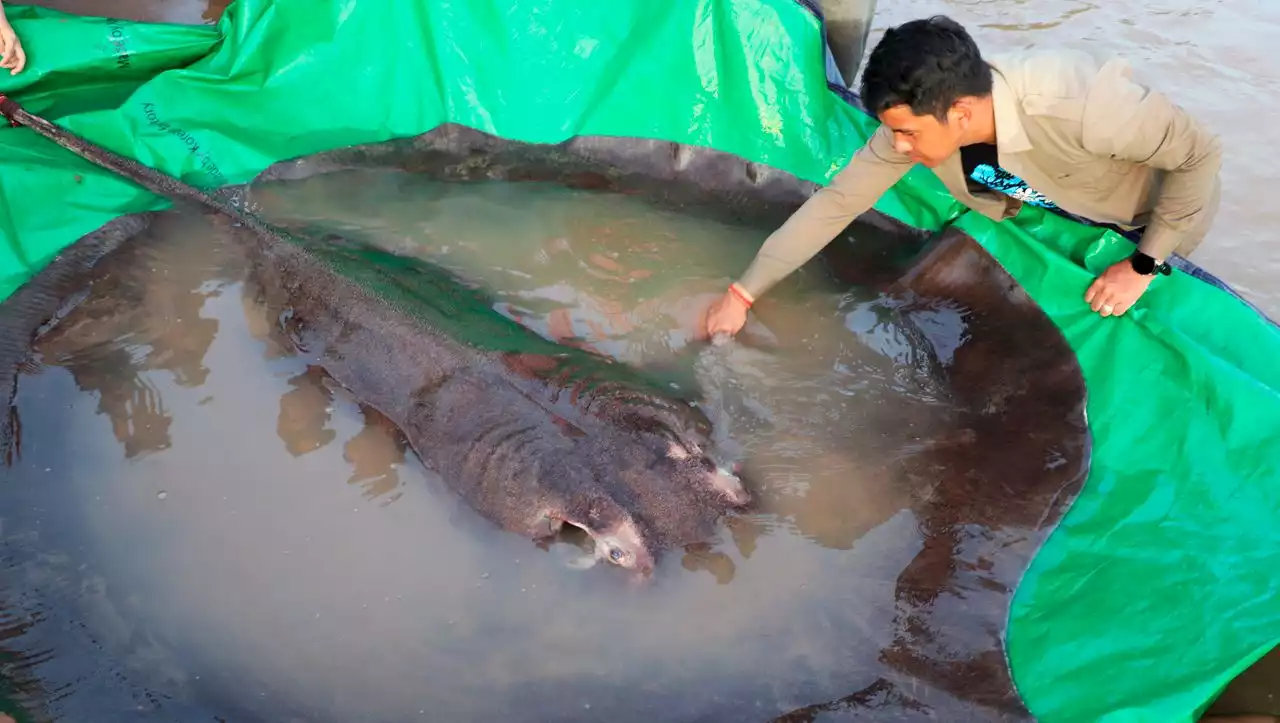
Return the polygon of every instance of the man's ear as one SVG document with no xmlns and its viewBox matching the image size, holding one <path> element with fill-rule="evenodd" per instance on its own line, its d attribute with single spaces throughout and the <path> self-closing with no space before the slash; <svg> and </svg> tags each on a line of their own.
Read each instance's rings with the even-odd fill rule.
<svg viewBox="0 0 1280 723">
<path fill-rule="evenodd" d="M 967 130 L 973 118 L 974 108 L 971 98 L 963 97 L 956 100 L 952 105 L 948 112 L 948 122 L 957 126 L 959 130 L 963 132 Z"/>
</svg>

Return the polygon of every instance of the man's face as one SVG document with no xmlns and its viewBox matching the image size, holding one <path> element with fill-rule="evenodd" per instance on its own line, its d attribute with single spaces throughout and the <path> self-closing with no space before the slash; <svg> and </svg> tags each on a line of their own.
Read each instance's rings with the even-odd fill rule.
<svg viewBox="0 0 1280 723">
<path fill-rule="evenodd" d="M 945 161 L 960 148 L 962 136 L 967 125 L 964 109 L 954 107 L 948 111 L 946 124 L 931 114 L 915 115 L 906 104 L 891 107 L 880 114 L 880 121 L 893 131 L 895 149 L 909 156 L 914 161 L 930 168 L 936 167 Z"/>
</svg>

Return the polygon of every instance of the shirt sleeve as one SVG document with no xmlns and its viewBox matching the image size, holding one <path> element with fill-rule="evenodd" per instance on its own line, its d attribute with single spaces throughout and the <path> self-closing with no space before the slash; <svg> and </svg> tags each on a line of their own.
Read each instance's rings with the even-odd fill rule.
<svg viewBox="0 0 1280 723">
<path fill-rule="evenodd" d="M 1168 172 L 1157 188 L 1150 221 L 1138 246 L 1141 251 L 1157 259 L 1165 260 L 1193 234 L 1201 232 L 1207 214 L 1212 214 L 1211 204 L 1222 162 L 1222 151 L 1218 137 L 1163 94 L 1133 82 L 1130 66 L 1122 61 L 1112 61 L 1100 71 L 1098 83 L 1091 92 L 1085 115 L 1083 142 L 1090 152 L 1145 165 Z"/>
<path fill-rule="evenodd" d="M 882 125 L 829 184 L 815 192 L 786 222 L 768 237 L 738 283 L 753 297 L 758 298 L 814 257 L 858 216 L 867 211 L 914 165 L 908 156 L 894 150 L 891 130 Z"/>
</svg>

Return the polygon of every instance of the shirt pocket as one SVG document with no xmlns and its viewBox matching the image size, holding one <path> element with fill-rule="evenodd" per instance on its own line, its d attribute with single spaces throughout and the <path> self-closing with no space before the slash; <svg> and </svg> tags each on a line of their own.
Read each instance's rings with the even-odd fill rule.
<svg viewBox="0 0 1280 723">
<path fill-rule="evenodd" d="M 1104 191 L 1115 187 L 1129 172 L 1128 163 L 1108 157 L 1089 156 L 1075 160 L 1071 164 L 1057 169 L 1053 176 L 1056 182 L 1065 188 L 1099 190 Z"/>
</svg>

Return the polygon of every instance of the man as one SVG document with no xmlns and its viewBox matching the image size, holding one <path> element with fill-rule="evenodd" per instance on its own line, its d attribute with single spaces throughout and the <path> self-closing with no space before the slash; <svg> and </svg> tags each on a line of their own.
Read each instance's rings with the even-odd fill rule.
<svg viewBox="0 0 1280 723">
<path fill-rule="evenodd" d="M 1144 293 L 1156 273 L 1167 273 L 1170 254 L 1189 255 L 1204 238 L 1218 205 L 1221 152 L 1218 138 L 1161 94 L 1132 82 L 1127 64 L 1117 59 L 1098 67 L 1088 56 L 1071 52 L 1033 52 L 986 62 L 966 29 L 945 16 L 912 21 L 887 31 L 869 56 L 860 87 L 862 102 L 883 124 L 843 169 L 767 239 L 746 271 L 706 313 L 706 334 L 738 333 L 753 302 L 819 252 L 856 217 L 866 211 L 917 162 L 933 170 L 959 202 L 997 221 L 1015 216 L 1027 202 L 1091 224 L 1111 226 L 1137 244 L 1133 256 L 1111 266 L 1090 285 L 1083 301 L 1103 316 L 1124 314 Z"/>
</svg>

